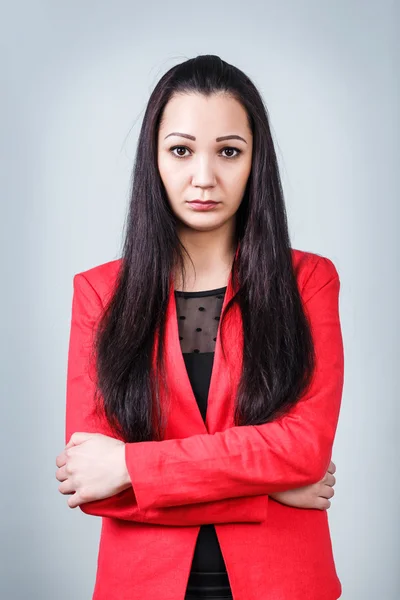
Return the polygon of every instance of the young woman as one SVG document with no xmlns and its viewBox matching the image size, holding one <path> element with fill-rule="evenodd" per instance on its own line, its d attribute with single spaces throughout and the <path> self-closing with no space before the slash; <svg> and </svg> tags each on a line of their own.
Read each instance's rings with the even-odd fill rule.
<svg viewBox="0 0 400 600">
<path fill-rule="evenodd" d="M 160 80 L 150 97 L 139 137 L 123 257 L 75 274 L 68 362 L 65 449 L 56 459 L 60 493 L 70 495 L 67 505 L 103 519 L 93 600 L 180 600 L 192 598 L 233 598 L 237 600 L 335 600 L 341 596 L 341 585 L 335 569 L 327 515 L 335 479 L 331 455 L 339 414 L 343 385 L 344 357 L 338 304 L 340 281 L 333 261 L 317 254 L 291 248 L 282 189 L 267 112 L 257 89 L 243 72 L 213 55 L 194 57 L 170 69 Z"/>
</svg>

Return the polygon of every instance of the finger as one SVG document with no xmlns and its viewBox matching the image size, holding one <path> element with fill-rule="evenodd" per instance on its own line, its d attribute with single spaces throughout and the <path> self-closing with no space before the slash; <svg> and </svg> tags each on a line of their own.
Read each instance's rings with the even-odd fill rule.
<svg viewBox="0 0 400 600">
<path fill-rule="evenodd" d="M 327 510 L 331 505 L 331 504 L 330 500 L 324 497 L 320 496 L 316 498 L 315 503 L 315 508 L 319 509 L 320 510 Z"/>
<path fill-rule="evenodd" d="M 57 470 L 55 474 L 57 480 L 61 482 L 65 481 L 68 477 L 68 475 L 66 472 L 66 465 Z"/>
<path fill-rule="evenodd" d="M 74 432 L 71 436 L 69 441 L 65 448 L 68 448 L 72 446 L 81 444 L 83 442 L 93 437 L 97 437 L 99 434 L 95 433 L 83 432 Z"/>
<path fill-rule="evenodd" d="M 316 497 L 314 502 L 315 508 L 319 509 L 320 510 L 326 510 L 331 506 L 331 502 L 328 498 L 321 496 L 317 496 L 319 497 Z"/>
<path fill-rule="evenodd" d="M 324 477 L 321 481 L 321 483 L 327 485 L 331 486 L 335 485 L 336 481 L 336 480 L 335 476 L 328 472 L 327 472 Z"/>
<path fill-rule="evenodd" d="M 66 458 L 65 452 L 64 451 L 56 457 L 56 466 L 61 467 L 65 465 L 67 461 Z"/>
<path fill-rule="evenodd" d="M 79 506 L 81 502 L 80 501 L 79 492 L 75 492 L 68 500 L 67 503 L 70 508 L 75 508 Z"/>
<path fill-rule="evenodd" d="M 324 485 L 320 491 L 319 494 L 320 497 L 326 498 L 328 499 L 333 497 L 335 493 L 335 491 L 332 487 L 328 485 Z"/>
<path fill-rule="evenodd" d="M 334 461 L 330 461 L 329 467 L 328 468 L 328 472 L 333 474 L 334 473 L 336 472 L 336 465 L 332 462 Z"/>
<path fill-rule="evenodd" d="M 58 486 L 58 489 L 61 494 L 65 495 L 70 494 L 74 494 L 76 491 L 71 481 L 67 479 Z"/>
<path fill-rule="evenodd" d="M 78 438 L 76 437 L 73 438 L 72 435 L 68 443 L 65 447 L 65 449 L 66 449 L 79 444 L 80 442 L 77 441 Z M 73 435 L 75 435 L 74 433 Z"/>
</svg>

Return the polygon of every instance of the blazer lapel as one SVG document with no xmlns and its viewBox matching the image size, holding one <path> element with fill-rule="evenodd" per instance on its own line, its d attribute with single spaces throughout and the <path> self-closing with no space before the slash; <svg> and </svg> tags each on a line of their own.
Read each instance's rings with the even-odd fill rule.
<svg viewBox="0 0 400 600">
<path fill-rule="evenodd" d="M 173 281 L 171 276 L 166 321 L 165 344 L 165 358 L 167 378 L 169 391 L 168 395 L 161 384 L 160 388 L 162 408 L 167 410 L 168 416 L 165 439 L 182 438 L 197 434 L 212 433 L 223 430 L 233 425 L 234 400 L 242 368 L 243 339 L 241 314 L 238 306 L 232 307 L 223 327 L 223 336 L 226 360 L 223 355 L 221 343 L 221 328 L 222 316 L 228 303 L 238 286 L 233 281 L 231 272 L 222 306 L 220 323 L 218 328 L 212 372 L 209 390 L 206 418 L 204 422 L 191 385 L 182 353 L 180 343 Z M 156 354 L 154 350 L 153 359 L 154 367 Z M 239 246 L 236 252 L 237 257 Z"/>
</svg>

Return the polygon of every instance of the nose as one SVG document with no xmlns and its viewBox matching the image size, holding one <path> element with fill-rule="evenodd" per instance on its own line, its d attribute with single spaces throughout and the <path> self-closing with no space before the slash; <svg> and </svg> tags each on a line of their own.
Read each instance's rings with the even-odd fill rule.
<svg viewBox="0 0 400 600">
<path fill-rule="evenodd" d="M 198 160 L 193 162 L 194 166 L 194 169 L 192 177 L 192 185 L 195 187 L 213 187 L 216 183 L 216 177 L 215 172 L 214 165 L 212 160 L 206 157 L 199 157 Z"/>
</svg>

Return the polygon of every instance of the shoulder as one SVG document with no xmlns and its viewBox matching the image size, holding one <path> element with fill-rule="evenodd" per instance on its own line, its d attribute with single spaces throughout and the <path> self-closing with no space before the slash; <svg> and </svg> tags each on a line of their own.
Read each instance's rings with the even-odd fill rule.
<svg viewBox="0 0 400 600">
<path fill-rule="evenodd" d="M 329 258 L 320 254 L 292 248 L 292 263 L 298 286 L 304 302 L 306 302 L 318 291 L 328 283 L 333 280 L 337 280 L 338 285 L 340 285 L 339 273 L 333 261 Z"/>
<path fill-rule="evenodd" d="M 96 294 L 104 306 L 113 291 L 122 263 L 122 259 L 118 258 L 92 267 L 86 270 L 76 273 L 73 277 L 73 284 L 75 289 L 79 288 L 80 289 L 84 288 L 87 292 L 91 292 Z"/>
<path fill-rule="evenodd" d="M 334 263 L 330 258 L 313 252 L 292 248 L 292 261 L 293 267 L 300 293 L 305 302 L 327 283 L 334 279 L 340 283 L 338 271 Z M 92 267 L 89 269 L 76 273 L 73 278 L 74 286 L 85 286 L 88 290 L 91 289 L 97 294 L 103 306 L 112 293 L 122 264 L 122 259 L 118 258 Z"/>
</svg>

